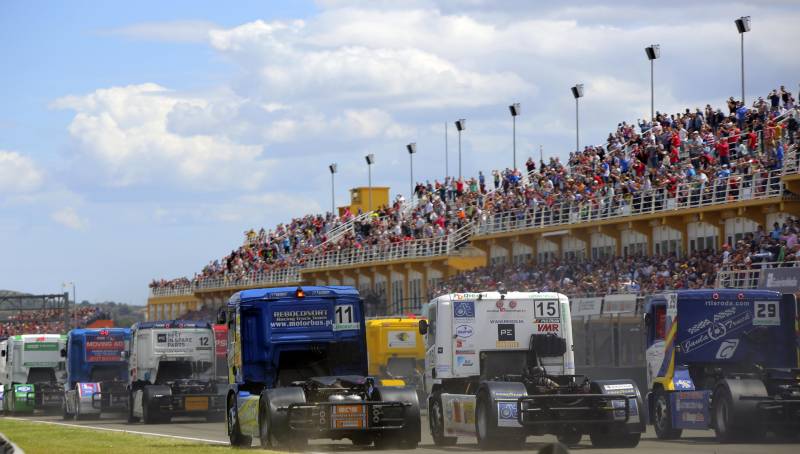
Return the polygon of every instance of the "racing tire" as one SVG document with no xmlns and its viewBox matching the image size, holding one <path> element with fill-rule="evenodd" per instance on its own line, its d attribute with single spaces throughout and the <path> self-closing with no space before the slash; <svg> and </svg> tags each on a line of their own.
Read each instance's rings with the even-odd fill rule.
<svg viewBox="0 0 800 454">
<path fill-rule="evenodd" d="M 268 398 L 262 395 L 259 405 L 258 423 L 259 429 L 259 438 L 260 446 L 265 449 L 276 449 L 290 451 L 302 451 L 308 446 L 308 438 L 302 434 L 288 430 L 282 431 L 278 431 L 273 421 L 270 402 Z"/>
<path fill-rule="evenodd" d="M 73 415 L 69 413 L 68 412 L 66 401 L 66 397 L 62 403 L 62 419 L 65 421 L 71 420 L 73 417 Z"/>
<path fill-rule="evenodd" d="M 600 429 L 590 433 L 590 439 L 593 447 L 598 448 L 635 448 L 639 444 L 641 437 L 641 433 L 630 433 L 624 425 L 620 427 L 608 428 L 605 430 Z"/>
<path fill-rule="evenodd" d="M 579 445 L 583 435 L 576 427 L 572 426 L 567 426 L 561 433 L 557 434 L 557 440 L 561 443 L 571 448 Z"/>
<path fill-rule="evenodd" d="M 270 420 L 269 410 L 267 405 L 262 399 L 259 403 L 258 425 L 259 427 L 259 443 L 261 448 L 266 449 L 271 449 L 273 446 L 273 440 L 274 436 L 273 431 L 272 424 Z"/>
<path fill-rule="evenodd" d="M 734 415 L 733 401 L 729 390 L 724 386 L 719 386 L 715 391 L 713 395 L 713 427 L 717 441 L 721 443 L 730 443 L 742 441 L 744 432 L 739 431 L 741 428 L 737 427 Z"/>
<path fill-rule="evenodd" d="M 128 423 L 135 423 L 139 422 L 140 418 L 134 415 L 134 396 L 133 398 L 134 393 L 132 390 L 129 394 L 128 411 Z"/>
<path fill-rule="evenodd" d="M 250 447 L 252 442 L 252 438 L 241 433 L 235 396 L 232 393 L 227 400 L 226 409 L 226 424 L 229 440 L 231 446 L 240 448 L 245 447 Z"/>
<path fill-rule="evenodd" d="M 457 441 L 457 437 L 449 437 L 444 435 L 444 414 L 440 393 L 434 393 L 430 399 L 430 408 L 428 414 L 430 432 L 435 446 L 439 447 L 456 445 Z"/>
<path fill-rule="evenodd" d="M 493 411 L 494 407 L 488 392 L 484 390 L 479 393 L 476 401 L 475 430 L 479 448 L 482 450 L 503 449 L 521 449 L 525 441 L 525 437 L 515 431 L 508 430 L 502 431 L 491 422 L 497 422 L 497 416 Z"/>
<path fill-rule="evenodd" d="M 672 440 L 680 438 L 682 434 L 682 429 L 673 428 L 671 411 L 668 394 L 659 388 L 655 393 L 653 413 L 653 425 L 658 439 L 663 440 Z"/>
</svg>

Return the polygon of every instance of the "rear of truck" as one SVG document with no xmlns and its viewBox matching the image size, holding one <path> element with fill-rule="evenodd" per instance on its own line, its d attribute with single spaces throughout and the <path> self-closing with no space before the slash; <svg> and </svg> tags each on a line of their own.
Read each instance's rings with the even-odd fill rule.
<svg viewBox="0 0 800 454">
<path fill-rule="evenodd" d="M 105 412 L 128 412 L 128 368 L 127 357 L 130 344 L 131 330 L 126 328 L 103 328 L 101 329 L 75 329 L 70 331 L 65 352 L 67 360 L 67 385 L 64 398 L 64 418 L 98 417 Z"/>
<path fill-rule="evenodd" d="M 366 320 L 366 331 L 367 349 L 369 357 L 369 375 L 386 380 L 398 380 L 417 389 L 419 393 L 424 392 L 424 384 L 422 378 L 425 354 L 424 341 L 418 329 L 419 319 L 408 317 L 386 317 Z"/>
<path fill-rule="evenodd" d="M 379 446 L 400 445 L 406 447 L 416 446 L 420 439 L 419 408 L 416 392 L 413 388 L 385 386 L 367 377 L 367 356 L 362 303 L 356 290 L 348 287 L 308 287 L 303 289 L 285 288 L 244 291 L 233 296 L 228 308 L 230 374 L 234 381 L 228 403 L 228 428 L 232 445 L 247 445 L 253 437 L 258 437 L 264 447 L 298 447 L 315 438 L 348 439 L 359 445 L 375 444 Z"/>
<path fill-rule="evenodd" d="M 174 320 L 176 321 L 146 322 L 134 326 L 132 354 L 130 367 L 132 376 L 131 391 L 132 410 L 129 415 L 131 420 L 143 419 L 145 423 L 167 422 L 176 416 L 199 416 L 211 419 L 222 418 L 225 398 L 225 387 L 218 383 L 215 368 L 216 354 L 214 348 L 214 333 L 210 323 Z"/>
<path fill-rule="evenodd" d="M 54 334 L 38 334 L 36 335 L 19 335 L 9 338 L 7 346 L 2 354 L 6 355 L 6 368 L 4 408 L 13 413 L 29 413 L 39 409 L 48 412 L 60 411 L 63 404 L 63 387 L 66 376 L 64 360 L 59 352 L 65 345 L 65 336 Z"/>
<path fill-rule="evenodd" d="M 663 332 L 663 345 L 656 349 L 656 341 L 649 349 L 653 383 L 650 395 L 652 419 L 661 439 L 679 438 L 683 429 L 714 429 L 719 440 L 725 442 L 748 438 L 755 439 L 762 437 L 767 431 L 783 434 L 797 433 L 800 428 L 800 372 L 798 368 L 797 305 L 794 296 L 766 290 L 723 290 L 675 292 L 651 300 L 648 309 L 648 332 Z M 657 328 L 662 319 L 664 328 Z"/>
</svg>

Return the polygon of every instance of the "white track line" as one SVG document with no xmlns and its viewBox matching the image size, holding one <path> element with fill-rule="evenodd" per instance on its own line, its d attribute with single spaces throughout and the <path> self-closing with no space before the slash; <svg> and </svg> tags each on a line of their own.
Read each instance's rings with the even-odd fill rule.
<svg viewBox="0 0 800 454">
<path fill-rule="evenodd" d="M 6 419 L 55 425 L 76 428 L 81 428 L 104 431 L 126 433 L 131 434 L 152 436 L 170 438 L 216 444 L 228 445 L 230 443 L 222 441 L 190 437 L 164 434 L 129 430 L 117 429 L 86 425 L 81 425 L 39 420 L 14 417 L 7 417 L 3 419 Z"/>
</svg>

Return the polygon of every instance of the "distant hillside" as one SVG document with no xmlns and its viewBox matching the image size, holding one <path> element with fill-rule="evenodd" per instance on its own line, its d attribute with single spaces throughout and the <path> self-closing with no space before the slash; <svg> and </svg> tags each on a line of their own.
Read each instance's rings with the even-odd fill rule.
<svg viewBox="0 0 800 454">
<path fill-rule="evenodd" d="M 27 293 L 19 292 L 8 290 L 0 290 L 0 297 L 11 296 L 19 296 L 28 295 Z"/>
</svg>

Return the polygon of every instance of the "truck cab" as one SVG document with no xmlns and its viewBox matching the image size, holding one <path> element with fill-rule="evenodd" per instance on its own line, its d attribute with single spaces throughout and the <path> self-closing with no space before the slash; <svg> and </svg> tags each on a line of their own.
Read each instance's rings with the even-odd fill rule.
<svg viewBox="0 0 800 454">
<path fill-rule="evenodd" d="M 30 335 L 15 335 L 6 340 L 5 348 L 0 353 L 5 362 L 2 383 L 5 391 L 3 400 L 4 410 L 11 413 L 29 413 L 39 409 L 51 412 L 62 409 L 63 385 L 66 379 L 65 361 L 60 352 L 65 346 L 65 336 L 57 334 L 32 334 Z"/>
<path fill-rule="evenodd" d="M 645 306 L 645 322 L 647 333 L 647 370 L 650 389 L 648 396 L 651 420 L 660 439 L 677 439 L 684 429 L 714 429 L 717 440 L 723 442 L 762 438 L 768 430 L 780 435 L 794 433 L 800 428 L 800 377 L 796 326 L 797 304 L 794 296 L 766 290 L 719 289 L 678 291 L 650 297 Z"/>
<path fill-rule="evenodd" d="M 420 332 L 424 334 L 426 343 L 425 372 L 430 430 L 435 444 L 439 446 L 454 445 L 458 436 L 476 436 L 481 449 L 519 448 L 528 435 L 554 434 L 566 445 L 577 445 L 585 433 L 589 435 L 593 445 L 600 447 L 635 447 L 645 426 L 639 416 L 641 397 L 634 381 L 629 379 L 594 381 L 585 376 L 576 375 L 574 359 L 569 299 L 557 293 L 495 291 L 491 292 L 447 294 L 434 299 L 422 310 L 428 321 L 420 321 Z"/>
<path fill-rule="evenodd" d="M 224 405 L 225 387 L 216 383 L 214 334 L 211 323 L 179 320 L 136 323 L 132 328 L 129 367 L 129 419 L 132 423 L 141 419 L 147 424 L 170 421 L 173 416 L 200 416 L 212 420 L 221 418 Z"/>
<path fill-rule="evenodd" d="M 231 385 L 226 402 L 228 434 L 232 446 L 249 446 L 255 436 L 263 447 L 301 448 L 313 438 L 350 439 L 354 444 L 414 448 L 420 440 L 420 421 L 419 406 L 415 390 L 404 386 L 386 386 L 378 379 L 368 376 L 365 324 L 362 299 L 354 288 L 341 286 L 244 290 L 233 295 L 219 321 L 228 325 L 228 366 Z"/>
<path fill-rule="evenodd" d="M 102 412 L 127 412 L 128 398 L 127 390 L 128 380 L 128 354 L 130 346 L 131 330 L 127 328 L 98 328 L 94 329 L 73 329 L 68 333 L 66 349 L 61 354 L 66 357 L 67 369 L 67 379 L 65 384 L 63 414 L 64 419 L 80 419 L 90 417 L 100 418 Z"/>
</svg>

